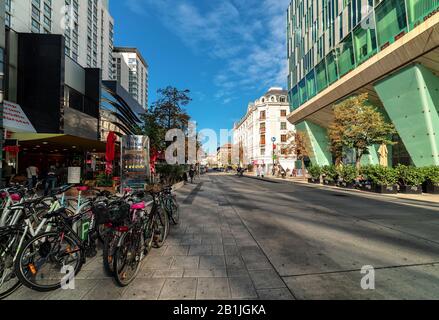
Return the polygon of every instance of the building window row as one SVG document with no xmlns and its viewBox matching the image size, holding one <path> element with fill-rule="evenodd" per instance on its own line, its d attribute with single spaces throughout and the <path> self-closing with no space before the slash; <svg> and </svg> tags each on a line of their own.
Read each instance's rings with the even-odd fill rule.
<svg viewBox="0 0 439 320">
<path fill-rule="evenodd" d="M 310 1 L 312 6 L 318 6 L 317 11 L 321 13 L 316 18 L 311 14 L 310 19 L 324 19 L 323 27 L 329 26 L 329 32 L 323 28 L 318 29 L 324 33 L 316 39 L 310 39 L 307 16 L 304 12 L 304 1 L 297 0 L 292 2 L 288 12 L 288 30 L 289 38 L 288 42 L 289 72 L 288 80 L 289 86 L 289 96 L 292 108 L 295 109 L 380 51 L 399 39 L 439 9 L 439 1 L 433 0 L 387 0 L 383 1 L 361 0 L 347 0 L 343 2 L 343 7 L 338 8 L 338 1 L 331 0 L 327 1 Z M 338 40 L 334 42 L 331 26 L 336 24 L 339 29 Z M 340 19 L 336 18 L 331 11 L 333 7 L 335 12 L 341 12 Z"/>
</svg>

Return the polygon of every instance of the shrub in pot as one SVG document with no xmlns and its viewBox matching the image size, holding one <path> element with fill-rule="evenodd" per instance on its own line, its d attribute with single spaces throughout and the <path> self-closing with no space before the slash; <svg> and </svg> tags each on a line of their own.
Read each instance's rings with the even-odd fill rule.
<svg viewBox="0 0 439 320">
<path fill-rule="evenodd" d="M 365 165 L 367 166 L 362 166 L 360 170 L 360 175 L 361 177 L 359 183 L 359 187 L 361 190 L 368 191 L 373 191 L 373 183 L 371 179 L 370 178 L 370 173 L 373 172 L 374 168 L 374 166 L 373 165 Z"/>
<path fill-rule="evenodd" d="M 104 174 L 98 174 L 96 178 L 96 187 L 112 187 L 113 185 L 113 181 L 112 176 L 111 176 Z"/>
<path fill-rule="evenodd" d="M 418 168 L 411 166 L 407 166 L 399 164 L 395 169 L 398 176 L 400 188 L 400 193 L 411 194 L 422 194 L 422 185 L 425 180 L 424 169 Z"/>
<path fill-rule="evenodd" d="M 330 166 L 323 166 L 321 172 L 323 178 L 323 182 L 326 186 L 327 185 L 335 186 L 336 183 L 338 178 L 338 174 L 336 166 L 332 165 Z"/>
<path fill-rule="evenodd" d="M 338 168 L 339 182 L 340 180 L 339 185 L 342 187 L 348 188 L 352 188 L 355 186 L 355 182 L 357 177 L 357 170 L 355 166 L 351 165 L 345 165 Z"/>
<path fill-rule="evenodd" d="M 439 194 L 439 166 L 429 166 L 431 167 L 426 167 L 423 169 L 424 175 L 426 182 L 426 188 L 428 193 L 437 194 Z"/>
<path fill-rule="evenodd" d="M 398 175 L 395 169 L 377 165 L 369 168 L 368 174 L 368 178 L 372 182 L 373 186 L 373 191 L 378 193 L 391 194 L 395 194 L 398 192 L 398 188 L 397 184 L 398 180 Z"/>
<path fill-rule="evenodd" d="M 320 179 L 322 171 L 321 172 L 321 167 L 317 165 L 313 165 L 308 168 L 308 172 L 310 176 L 310 177 L 308 180 L 309 183 L 313 183 L 320 184 Z"/>
</svg>

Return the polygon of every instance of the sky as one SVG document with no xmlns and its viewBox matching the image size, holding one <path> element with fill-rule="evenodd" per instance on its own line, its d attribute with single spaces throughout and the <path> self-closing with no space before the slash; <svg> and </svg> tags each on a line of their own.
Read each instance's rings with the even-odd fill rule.
<svg viewBox="0 0 439 320">
<path fill-rule="evenodd" d="M 249 102 L 258 99 L 271 87 L 286 87 L 287 80 L 286 35 L 286 13 L 290 0 L 110 0 L 111 13 L 115 20 L 115 46 L 137 47 L 149 64 L 149 105 L 156 101 L 156 91 L 169 85 L 182 89 L 189 89 L 193 100 L 186 110 L 197 123 L 197 129 L 212 129 L 218 132 L 222 129 L 232 129 L 234 123 L 245 115 Z"/>
</svg>

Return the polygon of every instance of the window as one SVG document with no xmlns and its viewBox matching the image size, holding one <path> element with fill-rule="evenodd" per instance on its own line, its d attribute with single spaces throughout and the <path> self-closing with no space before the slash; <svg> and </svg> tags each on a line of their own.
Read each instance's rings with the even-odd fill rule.
<svg viewBox="0 0 439 320">
<path fill-rule="evenodd" d="M 281 110 L 281 117 L 286 117 L 287 115 L 287 111 L 285 110 Z"/>
<path fill-rule="evenodd" d="M 261 111 L 260 114 L 260 118 L 261 120 L 265 120 L 266 118 L 266 111 Z"/>
<path fill-rule="evenodd" d="M 261 156 L 265 156 L 266 152 L 266 149 L 265 148 L 261 148 L 260 152 Z"/>
<path fill-rule="evenodd" d="M 266 145 L 266 136 L 265 135 L 261 135 L 260 138 L 260 144 L 262 145 Z"/>
<path fill-rule="evenodd" d="M 260 125 L 260 133 L 265 133 L 266 131 L 266 123 L 264 122 L 263 121 Z"/>
<path fill-rule="evenodd" d="M 281 130 L 287 130 L 287 123 L 285 122 L 281 122 Z"/>
<path fill-rule="evenodd" d="M 287 141 L 287 135 L 283 134 L 285 135 L 281 135 L 281 141 L 282 143 L 286 143 Z"/>
</svg>

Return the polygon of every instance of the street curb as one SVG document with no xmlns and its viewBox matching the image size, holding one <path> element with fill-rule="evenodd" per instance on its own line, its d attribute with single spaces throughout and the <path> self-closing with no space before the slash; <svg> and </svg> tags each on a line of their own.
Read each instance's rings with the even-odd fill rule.
<svg viewBox="0 0 439 320">
<path fill-rule="evenodd" d="M 416 199 L 406 198 L 381 194 L 375 194 L 370 192 L 354 189 L 343 189 L 333 186 L 329 186 L 313 184 L 310 184 L 306 182 L 294 181 L 283 179 L 263 178 L 253 177 L 255 176 L 244 175 L 244 177 L 257 180 L 273 183 L 281 183 L 295 185 L 300 185 L 309 188 L 317 189 L 355 195 L 359 195 L 367 196 L 368 198 L 396 200 L 412 201 L 420 204 L 424 204 L 429 205 L 436 204 L 439 208 L 439 204 L 437 201 L 426 199 Z"/>
<path fill-rule="evenodd" d="M 183 186 L 184 188 L 185 182 L 183 181 L 178 183 L 177 183 L 172 186 L 172 190 L 175 191 L 176 191 L 182 188 Z"/>
</svg>

